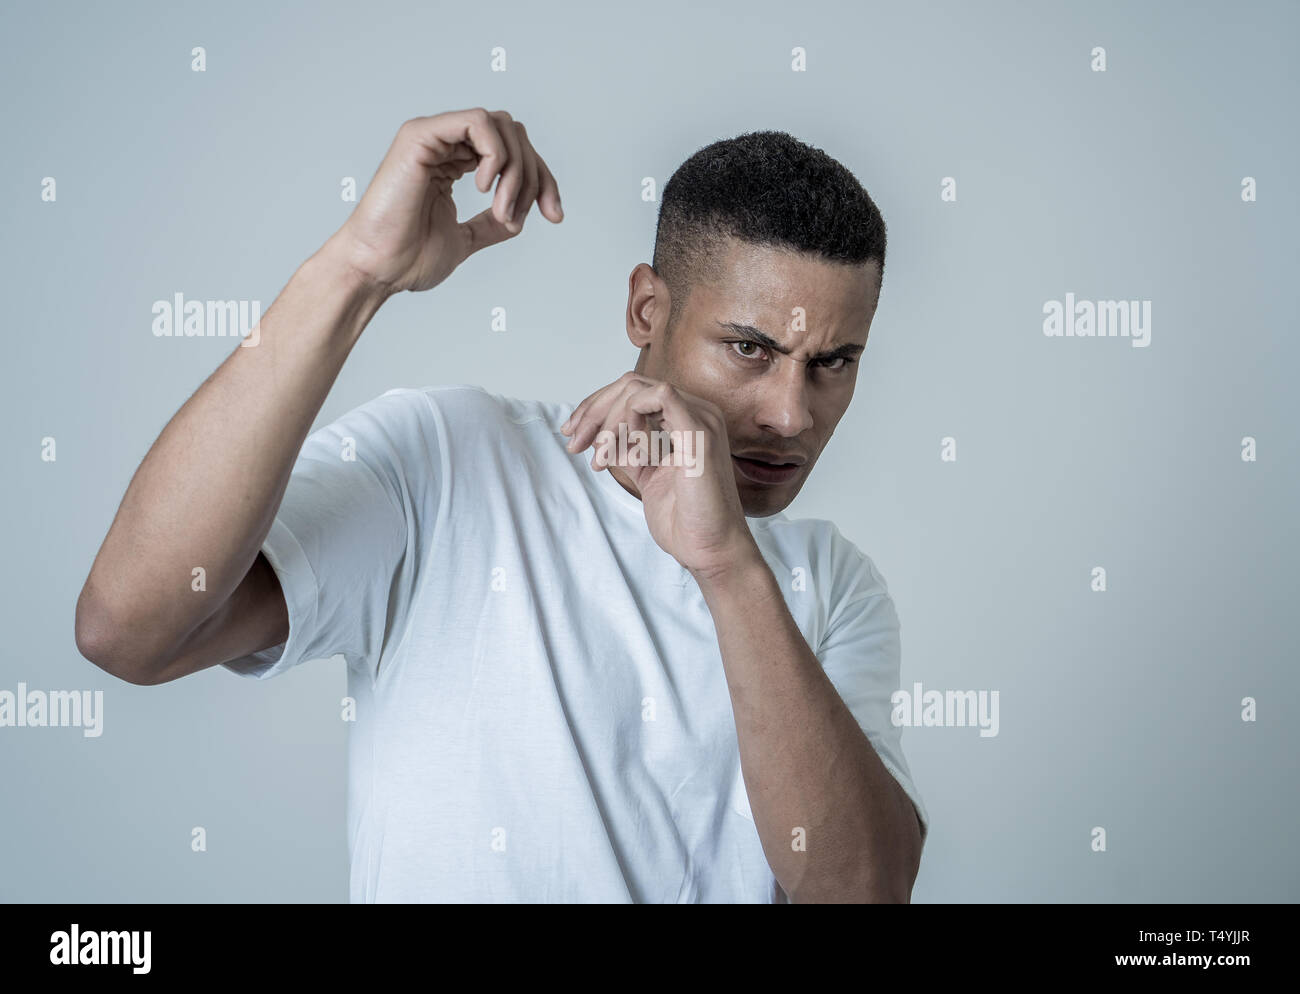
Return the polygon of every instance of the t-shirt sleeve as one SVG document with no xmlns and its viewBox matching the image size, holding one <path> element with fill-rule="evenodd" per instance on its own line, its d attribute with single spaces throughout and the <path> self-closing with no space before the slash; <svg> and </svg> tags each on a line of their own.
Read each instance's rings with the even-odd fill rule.
<svg viewBox="0 0 1300 994">
<path fill-rule="evenodd" d="M 284 496 L 261 550 L 279 578 L 288 611 L 289 633 L 285 643 L 220 664 L 237 674 L 266 680 L 304 662 L 343 654 L 349 666 L 367 666 L 372 676 L 400 642 L 421 575 L 421 565 L 438 508 L 438 482 L 442 475 L 438 424 L 428 397 L 420 390 L 396 389 L 377 397 L 308 436 L 293 467 Z"/>
<path fill-rule="evenodd" d="M 835 576 L 831 587 L 838 595 L 828 617 L 826 633 L 816 653 L 829 679 L 867 736 L 885 768 L 893 775 L 914 805 L 920 824 L 923 844 L 928 833 L 929 815 L 914 782 L 901 746 L 901 728 L 892 722 L 892 695 L 899 689 L 901 664 L 901 638 L 899 618 L 885 582 L 870 559 L 835 532 L 837 550 L 832 559 Z"/>
</svg>

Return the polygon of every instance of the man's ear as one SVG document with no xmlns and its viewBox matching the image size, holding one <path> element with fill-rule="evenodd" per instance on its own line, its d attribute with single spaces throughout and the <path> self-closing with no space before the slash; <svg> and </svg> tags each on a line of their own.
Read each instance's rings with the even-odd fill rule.
<svg viewBox="0 0 1300 994">
<path fill-rule="evenodd" d="M 670 301 L 668 287 L 649 264 L 639 263 L 631 272 L 629 278 L 629 291 L 626 315 L 627 334 L 630 342 L 637 348 L 643 350 L 659 343 L 670 311 Z"/>
</svg>

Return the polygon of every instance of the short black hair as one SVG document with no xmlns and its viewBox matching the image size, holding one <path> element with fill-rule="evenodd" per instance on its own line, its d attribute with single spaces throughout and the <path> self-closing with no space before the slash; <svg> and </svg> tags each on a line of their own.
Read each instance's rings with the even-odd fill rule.
<svg viewBox="0 0 1300 994">
<path fill-rule="evenodd" d="M 717 258 L 728 236 L 757 245 L 797 250 L 842 263 L 863 265 L 876 259 L 883 280 L 887 227 L 875 203 L 849 169 L 824 152 L 780 131 L 764 130 L 749 132 L 702 147 L 679 166 L 662 190 L 652 266 L 669 288 L 671 304 L 668 328 L 674 328 L 694 284 L 719 278 Z"/>
</svg>

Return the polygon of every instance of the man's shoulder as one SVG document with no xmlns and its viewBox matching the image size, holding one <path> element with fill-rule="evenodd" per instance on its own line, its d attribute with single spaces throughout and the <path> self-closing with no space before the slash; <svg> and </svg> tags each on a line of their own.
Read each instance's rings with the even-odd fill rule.
<svg viewBox="0 0 1300 994">
<path fill-rule="evenodd" d="M 764 518 L 752 519 L 780 542 L 797 544 L 812 550 L 824 551 L 828 554 L 866 557 L 855 544 L 845 536 L 832 520 L 817 518 L 792 518 L 782 512 Z"/>
<path fill-rule="evenodd" d="M 815 577 L 823 581 L 820 587 L 833 601 L 847 598 L 853 600 L 888 592 L 887 584 L 871 557 L 864 552 L 830 520 L 815 518 L 789 518 L 783 512 L 761 520 L 763 528 L 786 557 L 801 558 Z"/>
<path fill-rule="evenodd" d="M 568 409 L 564 403 L 521 399 L 491 392 L 480 386 L 471 384 L 452 384 L 415 387 L 394 387 L 377 399 L 418 416 L 431 418 L 453 438 L 464 438 L 470 435 L 513 427 L 520 428 L 535 426 L 545 431 L 557 431 Z"/>
<path fill-rule="evenodd" d="M 476 487 L 530 486 L 543 474 L 549 479 L 562 476 L 560 460 L 571 461 L 565 448 L 566 438 L 558 431 L 570 410 L 566 404 L 513 398 L 470 384 L 392 387 L 351 412 L 328 430 L 355 437 L 355 447 L 401 470 L 410 485 L 445 489 L 454 476 L 463 492 L 475 492 Z"/>
</svg>

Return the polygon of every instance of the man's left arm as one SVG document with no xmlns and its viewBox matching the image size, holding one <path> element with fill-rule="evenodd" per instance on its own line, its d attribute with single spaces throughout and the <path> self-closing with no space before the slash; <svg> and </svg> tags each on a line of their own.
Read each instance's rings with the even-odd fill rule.
<svg viewBox="0 0 1300 994">
<path fill-rule="evenodd" d="M 908 902 L 919 867 L 922 841 L 918 815 L 903 788 L 884 765 L 796 625 L 776 579 L 755 545 L 751 555 L 716 573 L 695 575 L 714 620 L 735 718 L 743 776 L 757 831 L 773 874 L 791 902 Z"/>
<path fill-rule="evenodd" d="M 795 623 L 747 525 L 736 485 L 724 417 L 714 403 L 631 371 L 582 401 L 560 430 L 570 437 L 568 451 L 579 452 L 596 442 L 593 470 L 622 466 L 642 499 L 650 534 L 697 580 L 714 620 L 735 717 L 743 777 L 761 844 L 777 882 L 791 901 L 907 902 L 918 870 L 922 840 L 918 816 L 905 792 L 884 765 Z M 612 443 L 615 429 L 669 434 L 675 448 L 662 462 L 618 462 Z M 864 647 L 851 642 L 838 650 L 851 653 Z"/>
</svg>

